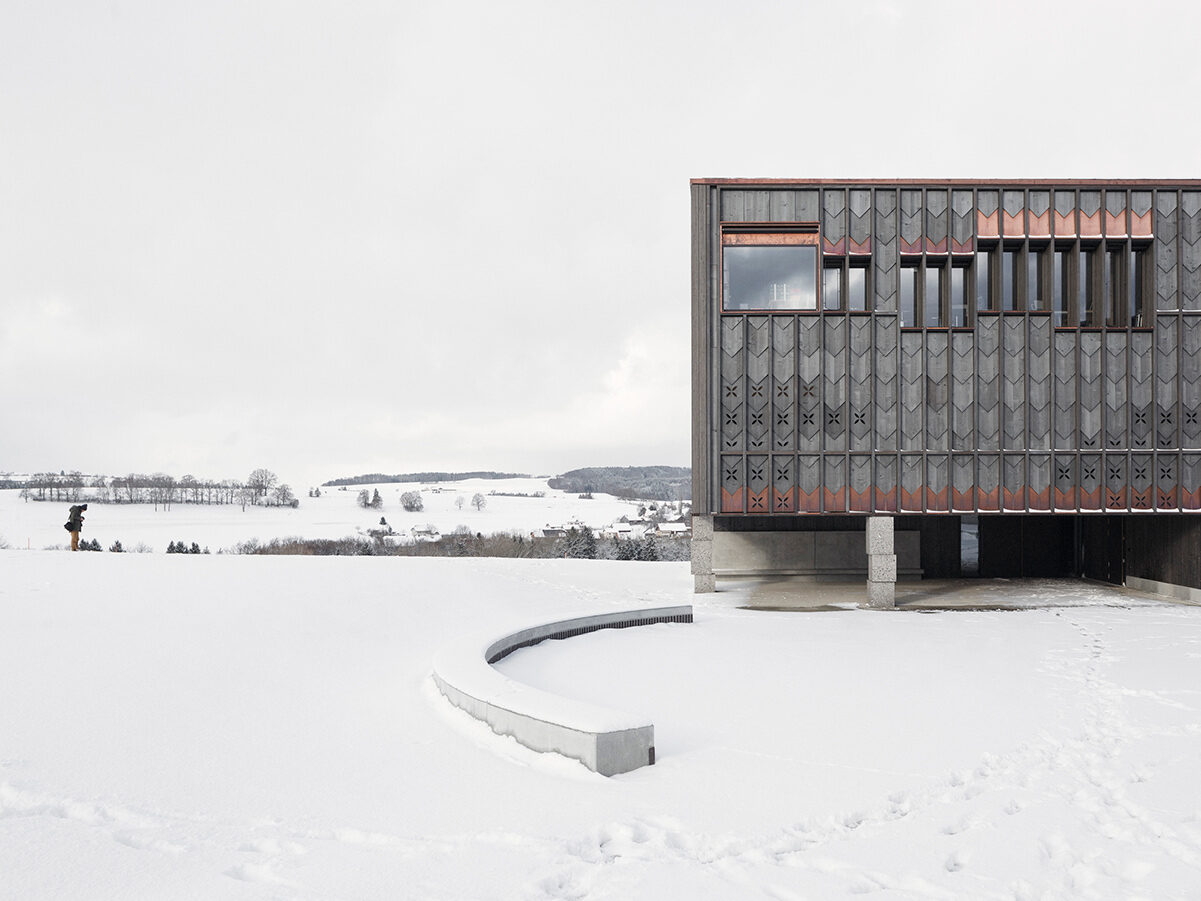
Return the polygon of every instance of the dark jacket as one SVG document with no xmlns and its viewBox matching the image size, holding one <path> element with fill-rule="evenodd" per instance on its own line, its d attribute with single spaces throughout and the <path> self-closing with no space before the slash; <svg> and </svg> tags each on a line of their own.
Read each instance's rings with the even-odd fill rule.
<svg viewBox="0 0 1201 901">
<path fill-rule="evenodd" d="M 77 532 L 82 530 L 84 518 L 82 514 L 87 505 L 76 505 L 69 508 L 69 518 L 67 522 L 68 530 L 73 532 Z"/>
</svg>

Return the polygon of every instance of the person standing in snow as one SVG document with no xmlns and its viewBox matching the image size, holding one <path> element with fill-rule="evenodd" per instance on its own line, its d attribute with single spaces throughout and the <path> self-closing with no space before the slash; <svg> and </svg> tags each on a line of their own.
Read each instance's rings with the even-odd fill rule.
<svg viewBox="0 0 1201 901">
<path fill-rule="evenodd" d="M 71 551 L 78 551 L 79 547 L 79 534 L 82 529 L 84 518 L 82 514 L 88 509 L 88 505 L 86 504 L 71 506 L 69 509 L 69 518 L 64 527 L 71 533 Z"/>
</svg>

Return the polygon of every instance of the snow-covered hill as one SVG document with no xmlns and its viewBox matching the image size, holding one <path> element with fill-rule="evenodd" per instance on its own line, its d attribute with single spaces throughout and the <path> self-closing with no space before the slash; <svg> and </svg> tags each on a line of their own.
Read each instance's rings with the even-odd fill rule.
<svg viewBox="0 0 1201 901">
<path fill-rule="evenodd" d="M 597 529 L 623 516 L 635 517 L 637 504 L 600 494 L 589 500 L 548 488 L 543 478 L 501 480 L 477 479 L 428 485 L 398 483 L 323 489 L 320 498 L 301 496 L 299 508 L 214 505 L 175 504 L 169 509 L 156 511 L 152 505 L 90 504 L 82 538 L 99 540 L 105 550 L 117 539 L 130 551 L 141 542 L 162 553 L 171 541 L 193 542 L 216 551 L 254 538 L 262 542 L 281 537 L 342 538 L 377 526 L 382 515 L 395 531 L 407 533 L 415 526 L 430 524 L 445 534 L 462 525 L 474 533 L 512 532 L 526 534 L 577 520 Z M 68 537 L 63 527 L 69 502 L 22 501 L 16 489 L 0 490 L 0 537 L 12 547 L 38 549 L 65 544 Z M 400 504 L 401 493 L 420 490 L 424 505 L 422 513 L 406 513 Z M 381 510 L 363 509 L 356 503 L 359 490 L 379 491 L 384 503 Z M 477 492 L 487 501 L 482 510 L 475 510 L 470 502 Z M 502 496 L 543 492 L 543 497 Z"/>
</svg>

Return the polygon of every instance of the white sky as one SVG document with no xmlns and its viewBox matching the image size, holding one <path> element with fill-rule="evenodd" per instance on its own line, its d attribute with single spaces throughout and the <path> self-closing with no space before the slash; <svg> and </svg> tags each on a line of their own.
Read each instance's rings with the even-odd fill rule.
<svg viewBox="0 0 1201 901">
<path fill-rule="evenodd" d="M 621 2 L 596 3 L 18 2 L 0 6 L 0 470 L 164 471 L 225 479 L 266 465 L 297 487 L 366 471 L 501 469 L 543 473 L 583 466 L 689 463 L 689 177 L 724 176 L 831 177 L 1197 177 L 1200 5 L 1181 3 Z"/>
</svg>

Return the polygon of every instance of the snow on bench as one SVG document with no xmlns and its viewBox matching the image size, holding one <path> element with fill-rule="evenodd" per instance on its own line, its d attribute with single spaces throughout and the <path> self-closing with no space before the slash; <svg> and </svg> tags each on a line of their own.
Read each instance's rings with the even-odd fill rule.
<svg viewBox="0 0 1201 901">
<path fill-rule="evenodd" d="M 445 648 L 435 657 L 433 679 L 447 700 L 489 725 L 497 734 L 508 735 L 527 747 L 542 752 L 552 751 L 579 760 L 592 770 L 608 777 L 654 763 L 654 726 L 624 712 L 555 695 L 509 679 L 491 665 L 516 650 L 548 640 L 566 638 L 608 628 L 622 628 L 659 623 L 693 621 L 692 606 L 684 605 L 577 617 L 524 629 L 494 640 L 465 641 Z"/>
</svg>

